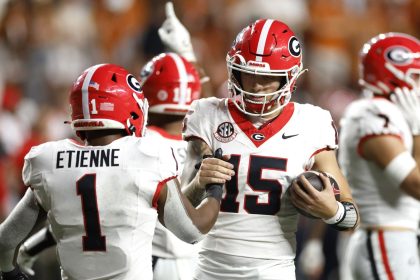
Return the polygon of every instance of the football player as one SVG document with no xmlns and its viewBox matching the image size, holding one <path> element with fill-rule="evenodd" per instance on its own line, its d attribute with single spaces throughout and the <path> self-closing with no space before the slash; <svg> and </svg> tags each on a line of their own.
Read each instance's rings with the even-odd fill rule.
<svg viewBox="0 0 420 280">
<path fill-rule="evenodd" d="M 64 279 L 152 279 L 152 238 L 157 218 L 180 239 L 190 243 L 198 242 L 215 222 L 220 208 L 221 189 L 216 186 L 209 187 L 201 204 L 196 208 L 180 193 L 177 178 L 177 162 L 171 147 L 153 138 L 143 137 L 147 116 L 148 104 L 140 88 L 140 83 L 122 67 L 110 64 L 94 65 L 84 71 L 74 84 L 70 93 L 71 125 L 84 144 L 67 139 L 46 143 L 32 148 L 26 156 L 23 171 L 23 181 L 29 188 L 25 195 L 0 228 L 0 267 L 3 279 L 27 279 L 14 264 L 13 260 L 17 246 L 30 232 L 34 226 L 47 217 L 57 244 L 57 253 L 61 266 Z M 202 166 L 218 163 L 230 167 L 230 163 L 214 158 L 204 160 Z M 218 180 L 197 176 L 195 183 L 200 184 L 217 183 Z"/>
<path fill-rule="evenodd" d="M 353 279 L 420 279 L 420 266 L 417 248 L 416 230 L 419 224 L 420 210 L 420 172 L 419 168 L 420 158 L 420 40 L 406 34 L 396 33 L 379 34 L 363 45 L 360 55 L 360 81 L 364 97 L 351 104 L 347 109 L 341 121 L 340 150 L 339 161 L 352 188 L 354 197 L 359 207 L 361 219 L 361 228 L 350 238 L 348 253 L 358 252 L 346 257 L 350 260 Z"/>
<path fill-rule="evenodd" d="M 148 101 L 149 107 L 148 126 L 147 135 L 152 138 L 156 138 L 156 142 L 163 141 L 168 143 L 172 148 L 178 164 L 178 169 L 181 170 L 185 160 L 187 143 L 182 140 L 182 121 L 192 101 L 200 98 L 201 86 L 199 75 L 192 63 L 175 53 L 164 53 L 155 57 L 145 64 L 140 73 L 140 81 L 143 92 Z M 196 262 L 197 247 L 182 241 L 158 222 L 153 239 L 153 279 L 163 279 L 167 280 L 176 279 L 191 279 L 193 268 Z M 31 275 L 35 275 L 32 266 L 40 252 L 46 248 L 55 244 L 49 228 L 42 230 L 26 241 L 19 249 L 18 262 L 24 272 Z"/>
<path fill-rule="evenodd" d="M 149 100 L 148 136 L 156 138 L 156 141 L 164 141 L 172 147 L 178 163 L 178 168 L 182 170 L 186 155 L 187 142 L 182 140 L 182 125 L 183 119 L 189 108 L 192 102 L 200 97 L 201 87 L 199 75 L 193 64 L 188 61 L 179 55 L 174 53 L 165 53 L 159 55 L 154 58 L 143 67 L 140 76 L 140 81 L 145 97 Z M 153 276 L 155 280 L 185 280 L 192 279 L 192 275 L 197 259 L 198 247 L 182 241 L 169 231 L 163 227 L 160 223 L 157 223 L 153 240 L 153 246 L 152 250 L 154 267 L 153 272 Z"/>
<path fill-rule="evenodd" d="M 243 29 L 236 38 L 226 58 L 229 75 L 228 80 L 231 97 L 225 99 L 207 98 L 194 101 L 184 121 L 184 139 L 188 141 L 187 158 L 182 174 L 183 184 L 192 180 L 198 172 L 202 178 L 209 176 L 219 178 L 224 185 L 224 194 L 219 215 L 215 227 L 202 242 L 197 270 L 193 279 L 295 279 L 295 234 L 297 226 L 298 213 L 290 202 L 339 229 L 350 229 L 356 227 L 358 216 L 347 183 L 338 166 L 334 151 L 337 147 L 337 135 L 329 112 L 315 106 L 289 102 L 292 94 L 296 89 L 296 81 L 303 71 L 301 46 L 298 39 L 287 25 L 277 20 L 265 19 L 256 21 Z M 285 193 L 293 180 L 302 172 L 311 169 L 328 172 L 334 176 L 340 185 L 342 201 L 336 202 L 330 182 L 322 175 L 326 187 L 322 192 L 315 191 L 307 181 L 300 187 L 295 182 L 296 190 L 290 197 Z M 229 161 L 234 167 L 235 175 L 229 180 L 230 173 L 215 162 L 203 162 L 199 171 L 195 168 L 205 155 L 219 148 L 231 156 Z M 205 189 L 195 184 L 184 185 L 183 190 L 191 200 L 198 203 Z M 178 20 L 174 25 L 166 24 L 168 43 L 176 52 L 177 42 L 182 36 L 177 35 Z"/>
</svg>

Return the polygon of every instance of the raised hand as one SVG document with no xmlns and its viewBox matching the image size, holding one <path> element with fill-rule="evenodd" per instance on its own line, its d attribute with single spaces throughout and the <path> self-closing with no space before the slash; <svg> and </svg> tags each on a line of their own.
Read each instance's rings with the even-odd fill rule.
<svg viewBox="0 0 420 280">
<path fill-rule="evenodd" d="M 190 62 L 196 62 L 196 58 L 193 49 L 189 32 L 179 20 L 175 14 L 174 7 L 172 2 L 167 2 L 165 7 L 166 15 L 166 19 L 161 26 L 158 31 L 159 36 L 164 45 L 171 51 L 176 53 L 182 56 Z"/>
<path fill-rule="evenodd" d="M 391 100 L 398 106 L 407 122 L 410 128 L 413 135 L 420 135 L 420 99 L 418 95 L 419 93 L 414 90 L 411 90 L 405 87 L 401 88 L 396 88 L 394 94 L 391 95 Z"/>
</svg>

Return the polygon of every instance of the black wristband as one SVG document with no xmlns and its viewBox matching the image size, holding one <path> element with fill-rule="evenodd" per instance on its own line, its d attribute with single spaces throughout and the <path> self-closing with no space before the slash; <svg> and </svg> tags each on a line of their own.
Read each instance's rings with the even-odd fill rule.
<svg viewBox="0 0 420 280">
<path fill-rule="evenodd" d="M 21 271 L 19 268 L 20 267 L 15 267 L 12 271 L 8 272 L 2 272 L 2 279 L 5 280 L 24 280 L 29 279 L 28 276 L 27 276 L 23 273 Z"/>
<path fill-rule="evenodd" d="M 216 200 L 220 202 L 222 198 L 223 193 L 223 189 L 222 185 L 218 184 L 210 184 L 212 185 L 207 185 L 206 188 L 205 198 L 210 197 L 212 197 L 216 199 Z"/>
<path fill-rule="evenodd" d="M 36 240 L 39 242 L 30 242 L 35 244 L 29 244 L 29 245 L 24 243 L 25 252 L 30 256 L 32 257 L 39 254 L 40 253 L 46 249 L 55 245 L 56 245 L 56 242 L 50 231 L 49 227 L 45 230 L 45 234 L 41 237 L 43 239 Z"/>
</svg>

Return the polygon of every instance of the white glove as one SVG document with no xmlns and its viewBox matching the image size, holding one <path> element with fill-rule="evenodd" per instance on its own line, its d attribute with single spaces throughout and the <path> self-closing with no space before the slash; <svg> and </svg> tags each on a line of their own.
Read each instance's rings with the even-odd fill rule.
<svg viewBox="0 0 420 280">
<path fill-rule="evenodd" d="M 415 90 L 410 90 L 405 87 L 401 88 L 396 88 L 394 94 L 391 95 L 391 100 L 398 106 L 407 122 L 410 128 L 413 135 L 420 135 L 420 98 Z"/>
<path fill-rule="evenodd" d="M 189 32 L 183 25 L 176 16 L 174 11 L 173 2 L 167 2 L 165 8 L 166 15 L 166 19 L 158 31 L 159 36 L 164 45 L 171 51 L 176 53 L 180 55 L 190 62 L 196 62 L 196 58 L 193 49 Z"/>
<path fill-rule="evenodd" d="M 325 259 L 322 248 L 322 242 L 317 239 L 309 239 L 305 244 L 299 257 L 298 261 L 301 268 L 305 275 L 319 276 L 322 272 L 324 268 Z"/>
<path fill-rule="evenodd" d="M 19 249 L 17 258 L 17 262 L 22 272 L 23 272 L 28 275 L 33 276 L 35 275 L 35 271 L 32 268 L 34 264 L 34 262 L 38 259 L 38 255 L 33 256 L 29 256 L 26 252 L 24 245 L 22 245 Z"/>
</svg>

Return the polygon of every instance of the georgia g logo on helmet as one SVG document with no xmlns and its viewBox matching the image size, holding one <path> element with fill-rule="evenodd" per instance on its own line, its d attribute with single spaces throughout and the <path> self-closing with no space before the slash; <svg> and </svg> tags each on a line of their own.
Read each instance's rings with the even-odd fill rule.
<svg viewBox="0 0 420 280">
<path fill-rule="evenodd" d="M 289 48 L 289 52 L 295 57 L 296 57 L 300 56 L 301 52 L 301 48 L 299 40 L 294 36 L 292 36 L 289 41 L 288 48 Z"/>
<path fill-rule="evenodd" d="M 136 92 L 141 92 L 141 85 L 139 81 L 131 74 L 127 75 L 127 83 L 131 89 L 132 89 Z"/>
<path fill-rule="evenodd" d="M 396 64 L 402 65 L 411 63 L 413 61 L 413 57 L 411 56 L 410 55 L 410 50 L 402 46 L 394 46 L 387 50 L 386 49 L 385 56 L 386 60 L 390 61 L 391 63 Z"/>
</svg>

